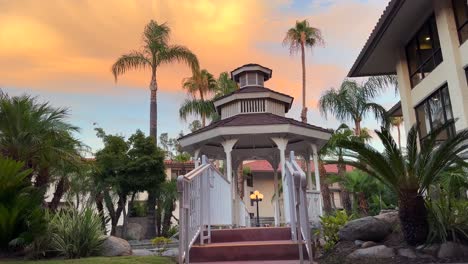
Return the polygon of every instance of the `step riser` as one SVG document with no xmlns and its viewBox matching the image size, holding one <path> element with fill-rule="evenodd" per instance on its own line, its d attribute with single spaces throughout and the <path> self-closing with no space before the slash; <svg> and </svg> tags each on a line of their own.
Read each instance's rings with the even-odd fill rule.
<svg viewBox="0 0 468 264">
<path fill-rule="evenodd" d="M 291 232 L 289 228 L 257 228 L 259 229 L 251 228 L 244 229 L 217 230 L 212 230 L 211 237 L 211 242 L 214 243 L 234 242 L 245 241 L 258 241 L 281 240 L 291 240 Z"/>
<path fill-rule="evenodd" d="M 265 261 L 270 260 L 295 260 L 299 259 L 299 246 L 291 244 L 292 245 L 262 245 L 240 246 L 218 247 L 198 247 L 190 249 L 190 262 L 230 261 L 250 261 L 261 260 Z M 303 247 L 305 259 L 307 259 L 307 254 L 304 247 Z"/>
</svg>

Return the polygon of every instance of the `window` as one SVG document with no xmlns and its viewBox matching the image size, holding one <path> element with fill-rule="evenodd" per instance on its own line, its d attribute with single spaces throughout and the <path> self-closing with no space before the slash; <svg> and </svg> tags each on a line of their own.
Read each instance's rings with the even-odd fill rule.
<svg viewBox="0 0 468 264">
<path fill-rule="evenodd" d="M 266 106 L 265 99 L 252 99 L 248 100 L 242 100 L 241 103 L 241 113 L 252 113 L 265 112 Z"/>
<path fill-rule="evenodd" d="M 439 141 L 443 141 L 454 135 L 455 131 L 453 115 L 450 99 L 449 93 L 447 85 L 438 90 L 426 99 L 419 105 L 415 108 L 417 121 L 419 124 L 419 130 L 420 140 L 422 141 L 427 138 L 430 132 L 435 130 L 443 125 L 450 123 L 451 125 L 444 131 L 439 134 L 437 140 Z"/>
<path fill-rule="evenodd" d="M 453 9 L 455 17 L 458 32 L 460 43 L 462 43 L 466 40 L 468 39 L 468 4 L 467 0 L 453 0 Z"/>
<path fill-rule="evenodd" d="M 263 75 L 259 74 L 256 72 L 248 72 L 240 76 L 240 86 L 241 88 L 247 86 L 263 86 L 264 84 L 264 79 Z"/>
<path fill-rule="evenodd" d="M 246 185 L 249 187 L 253 187 L 253 175 L 251 174 L 247 174 L 246 177 Z"/>
<path fill-rule="evenodd" d="M 438 34 L 435 17 L 431 16 L 424 24 L 413 38 L 411 39 L 406 47 L 406 51 L 412 87 L 416 86 L 423 79 L 438 65 L 443 61 Z"/>
</svg>

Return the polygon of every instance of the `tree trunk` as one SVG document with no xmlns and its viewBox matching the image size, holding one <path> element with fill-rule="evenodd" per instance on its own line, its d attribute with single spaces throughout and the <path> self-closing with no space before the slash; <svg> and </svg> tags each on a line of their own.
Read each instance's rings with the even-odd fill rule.
<svg viewBox="0 0 468 264">
<path fill-rule="evenodd" d="M 154 69 L 153 72 L 150 87 L 151 94 L 150 101 L 150 136 L 154 138 L 155 143 L 157 146 L 157 89 L 156 72 Z"/>
<path fill-rule="evenodd" d="M 168 237 L 169 230 L 171 226 L 172 211 L 173 213 L 175 206 L 175 204 L 171 202 L 167 208 L 164 208 L 164 213 L 162 222 L 161 235 L 165 237 Z"/>
<path fill-rule="evenodd" d="M 301 42 L 301 51 L 302 71 L 302 103 L 301 120 L 303 123 L 307 123 L 307 116 L 306 97 L 306 77 L 305 58 L 305 49 L 304 44 L 305 43 Z"/>
<path fill-rule="evenodd" d="M 349 192 L 342 184 L 341 187 L 341 197 L 342 205 L 345 210 L 348 214 L 352 214 L 352 205 Z M 338 175 L 344 180 L 346 177 L 346 165 L 344 164 L 343 157 L 340 155 L 338 159 Z"/>
<path fill-rule="evenodd" d="M 369 207 L 366 196 L 364 192 L 359 192 L 358 194 L 357 192 L 358 199 L 359 211 L 362 216 L 367 216 L 368 214 Z"/>
<path fill-rule="evenodd" d="M 96 207 L 98 211 L 99 216 L 101 217 L 103 231 L 104 229 L 106 232 L 104 233 L 107 233 L 106 226 L 106 224 L 104 212 L 104 208 L 103 201 L 104 197 L 101 191 L 95 195 L 95 199 Z"/>
<path fill-rule="evenodd" d="M 205 127 L 206 125 L 206 115 L 203 110 L 201 114 L 202 120 L 202 127 Z M 202 90 L 198 91 L 200 92 L 200 98 L 203 103 L 204 101 L 204 97 L 203 92 Z"/>
<path fill-rule="evenodd" d="M 328 214 L 332 212 L 332 207 L 329 187 L 326 181 L 327 179 L 326 170 L 324 165 L 322 161 L 319 161 L 320 184 L 320 185 L 323 201 L 323 210 Z"/>
<path fill-rule="evenodd" d="M 243 168 L 243 164 L 241 163 L 238 168 L 237 173 L 238 176 L 237 185 L 238 188 L 237 188 L 240 199 L 243 199 L 244 197 L 244 181 Z"/>
<path fill-rule="evenodd" d="M 62 176 L 57 184 L 53 197 L 50 203 L 49 204 L 49 209 L 52 211 L 56 211 L 60 202 L 61 198 L 62 198 L 64 193 L 68 191 L 69 184 L 68 186 L 66 178 L 64 175 L 63 178 Z"/>
<path fill-rule="evenodd" d="M 359 120 L 355 120 L 355 135 L 359 137 L 361 134 L 361 124 Z"/>
<path fill-rule="evenodd" d="M 126 202 L 126 195 L 119 195 L 119 199 L 117 203 L 117 208 L 115 212 L 115 215 L 114 220 L 112 224 L 112 227 L 114 235 L 116 234 L 116 227 L 120 218 L 121 215 L 124 210 Z M 122 238 L 124 237 L 124 233 L 122 231 Z"/>
<path fill-rule="evenodd" d="M 399 148 L 401 151 L 401 136 L 400 125 L 398 125 L 397 128 L 398 138 L 398 142 Z"/>
<path fill-rule="evenodd" d="M 427 211 L 425 205 L 424 198 L 418 194 L 418 190 L 416 189 L 414 190 L 400 190 L 399 199 L 399 216 L 402 230 L 404 237 L 406 241 L 409 245 L 418 245 L 424 243 L 426 240 L 428 233 Z"/>
<path fill-rule="evenodd" d="M 156 215 L 155 211 L 156 203 L 156 195 L 154 190 L 148 190 L 147 211 L 147 218 L 148 222 L 146 238 L 152 238 L 156 237 Z"/>
<path fill-rule="evenodd" d="M 137 193 L 133 192 L 130 202 L 128 204 L 128 210 L 125 209 L 125 205 L 124 207 L 123 214 L 124 217 L 123 222 L 122 233 L 122 237 L 126 239 L 127 237 L 127 236 L 128 218 L 131 211 L 132 206 L 135 196 L 135 194 Z"/>
</svg>

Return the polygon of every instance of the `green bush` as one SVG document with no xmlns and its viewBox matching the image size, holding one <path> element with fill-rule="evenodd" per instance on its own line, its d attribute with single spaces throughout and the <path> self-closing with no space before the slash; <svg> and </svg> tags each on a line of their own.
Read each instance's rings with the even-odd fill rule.
<svg viewBox="0 0 468 264">
<path fill-rule="evenodd" d="M 134 201 L 131 210 L 130 215 L 133 217 L 146 217 L 147 215 L 147 205 L 146 201 Z"/>
<path fill-rule="evenodd" d="M 164 237 L 157 237 L 151 240 L 152 244 L 156 247 L 156 250 L 159 256 L 162 256 L 164 252 L 166 252 L 168 248 L 168 245 L 171 241 L 171 239 Z"/>
<path fill-rule="evenodd" d="M 93 209 L 89 208 L 79 211 L 73 207 L 61 211 L 51 218 L 50 224 L 51 236 L 51 248 L 55 251 L 67 258 L 78 258 L 91 256 L 100 252 L 102 244 L 104 240 L 104 232 L 102 228 L 102 221 L 98 214 L 94 213 Z"/>
<path fill-rule="evenodd" d="M 24 246 L 28 245 L 33 242 L 34 238 L 42 233 L 46 224 L 44 218 L 44 211 L 41 206 L 42 202 L 42 197 L 40 191 L 31 186 L 31 182 L 29 176 L 32 170 L 24 170 L 24 163 L 11 160 L 0 156 L 0 251 L 5 250 L 11 247 Z"/>
<path fill-rule="evenodd" d="M 428 243 L 452 241 L 459 242 L 463 241 L 468 242 L 468 201 L 451 198 L 447 195 L 442 193 L 438 199 L 427 198 L 426 202 L 426 206 L 428 210 L 429 233 L 427 240 Z"/>
<path fill-rule="evenodd" d="M 339 239 L 338 232 L 342 226 L 343 227 L 347 222 L 351 220 L 353 216 L 348 214 L 344 211 L 337 211 L 333 214 L 328 215 L 320 217 L 321 221 L 321 230 L 317 230 L 316 233 L 318 235 L 322 235 L 325 241 L 324 249 L 327 251 L 333 248 Z"/>
</svg>

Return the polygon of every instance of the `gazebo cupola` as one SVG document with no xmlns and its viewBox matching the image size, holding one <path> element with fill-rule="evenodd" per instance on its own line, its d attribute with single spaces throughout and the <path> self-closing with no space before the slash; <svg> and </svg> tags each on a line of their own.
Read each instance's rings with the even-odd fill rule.
<svg viewBox="0 0 468 264">
<path fill-rule="evenodd" d="M 214 104 L 219 115 L 224 119 L 237 115 L 244 114 L 270 113 L 276 115 L 284 117 L 291 107 L 293 101 L 292 97 L 269 89 L 264 86 L 264 82 L 268 80 L 272 77 L 272 70 L 258 64 L 246 64 L 236 69 L 231 72 L 231 77 L 238 85 L 240 89 L 226 96 L 220 98 L 215 101 Z"/>
</svg>

